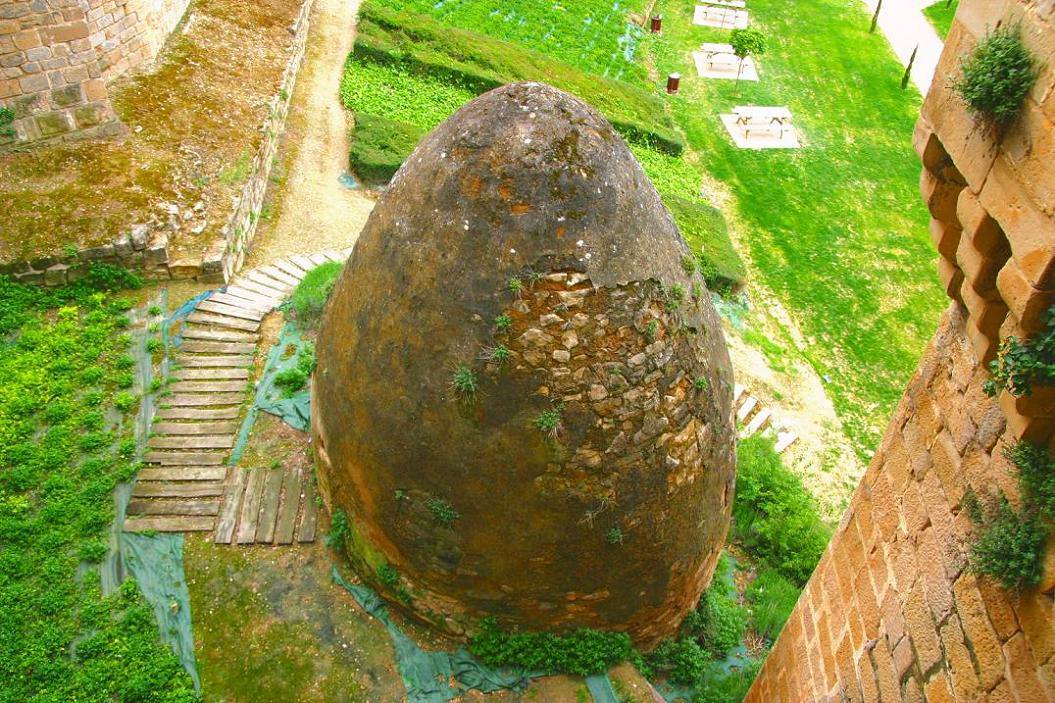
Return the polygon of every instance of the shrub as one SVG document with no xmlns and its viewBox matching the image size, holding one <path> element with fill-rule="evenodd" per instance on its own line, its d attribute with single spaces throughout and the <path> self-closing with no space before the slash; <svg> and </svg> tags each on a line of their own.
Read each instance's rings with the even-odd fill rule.
<svg viewBox="0 0 1055 703">
<path fill-rule="evenodd" d="M 299 323 L 306 327 L 312 327 L 317 324 L 330 294 L 343 268 L 343 264 L 336 262 L 326 262 L 308 272 L 294 290 L 291 300 L 291 304 Z"/>
<path fill-rule="evenodd" d="M 13 126 L 13 122 L 15 118 L 14 112 L 8 107 L 4 106 L 0 106 L 0 140 L 12 139 L 16 136 L 16 132 Z"/>
<path fill-rule="evenodd" d="M 337 507 L 332 516 L 330 529 L 325 539 L 327 546 L 342 551 L 346 548 L 350 534 L 350 525 L 346 513 L 341 509 Z"/>
<path fill-rule="evenodd" d="M 753 554 L 800 587 L 805 584 L 820 558 L 830 538 L 830 530 L 820 519 L 814 499 L 805 489 L 800 478 L 784 466 L 770 439 L 755 435 L 740 442 L 738 446 L 737 488 L 733 509 L 734 535 Z"/>
<path fill-rule="evenodd" d="M 625 633 L 605 632 L 583 628 L 564 635 L 531 632 L 511 633 L 500 629 L 494 618 L 485 618 L 480 624 L 479 632 L 470 639 L 469 651 L 490 667 L 509 666 L 550 673 L 564 673 L 586 676 L 603 671 L 630 658 L 632 650 L 629 636 Z"/>
<path fill-rule="evenodd" d="M 954 89 L 972 112 L 999 125 L 1010 124 L 1018 115 L 1024 101 L 1036 79 L 1035 61 L 1021 40 L 1019 30 L 1002 27 L 987 35 L 961 65 L 961 75 L 953 84 Z"/>
<path fill-rule="evenodd" d="M 763 567 L 748 587 L 745 596 L 751 607 L 751 622 L 753 627 L 759 634 L 772 640 L 776 638 L 786 622 L 799 598 L 801 589 L 773 569 Z"/>
<path fill-rule="evenodd" d="M 413 150 L 426 131 L 418 126 L 359 111 L 355 119 L 355 128 L 350 138 L 349 167 L 367 186 L 380 186 L 388 183 L 407 157 Z"/>
<path fill-rule="evenodd" d="M 683 623 L 683 632 L 697 640 L 702 647 L 717 657 L 722 657 L 731 649 L 740 643 L 746 626 L 747 616 L 746 611 L 737 601 L 735 596 L 726 592 L 726 584 L 718 577 L 702 595 L 696 608 L 690 612 Z"/>
<path fill-rule="evenodd" d="M 1014 396 L 1032 395 L 1033 385 L 1055 385 L 1055 305 L 1045 312 L 1045 327 L 1024 343 L 1014 336 L 1005 338 L 1001 344 L 997 358 L 990 362 L 990 368 L 993 378 L 984 381 L 983 390 L 991 397 L 995 397 L 1000 391 L 1005 389 Z"/>
<path fill-rule="evenodd" d="M 742 285 L 746 276 L 746 267 L 736 250 L 728 234 L 728 228 L 724 217 L 720 211 L 702 202 L 664 194 L 662 199 L 672 215 L 682 235 L 697 258 L 699 270 L 709 288 L 717 292 L 727 291 Z"/>
<path fill-rule="evenodd" d="M 1047 451 L 1028 442 L 1021 442 L 1005 449 L 1005 456 L 1015 465 L 1022 505 L 1018 512 L 1012 507 L 1002 492 L 998 494 L 995 506 L 985 511 L 973 491 L 965 499 L 965 508 L 976 528 L 975 536 L 969 547 L 969 567 L 975 573 L 996 578 L 1006 589 L 1019 589 L 1037 584 L 1042 574 L 1044 552 L 1050 532 L 1051 521 L 1055 516 L 1055 460 Z"/>
<path fill-rule="evenodd" d="M 426 504 L 435 521 L 443 525 L 449 526 L 461 516 L 448 501 L 442 498 L 432 497 L 427 500 Z"/>
<path fill-rule="evenodd" d="M 284 397 L 291 397 L 307 383 L 308 375 L 301 368 L 293 367 L 284 370 L 275 375 L 274 381 L 274 385 L 283 391 Z"/>
<path fill-rule="evenodd" d="M 452 378 L 451 385 L 458 394 L 463 397 L 470 397 L 475 395 L 478 386 L 475 374 L 472 369 L 465 365 L 460 365 L 455 371 Z"/>
<path fill-rule="evenodd" d="M 692 686 L 698 683 L 707 671 L 712 661 L 711 654 L 690 637 L 684 637 L 679 639 L 669 639 L 662 642 L 647 658 L 648 666 L 655 672 L 666 673 L 670 680 L 677 684 Z"/>
</svg>

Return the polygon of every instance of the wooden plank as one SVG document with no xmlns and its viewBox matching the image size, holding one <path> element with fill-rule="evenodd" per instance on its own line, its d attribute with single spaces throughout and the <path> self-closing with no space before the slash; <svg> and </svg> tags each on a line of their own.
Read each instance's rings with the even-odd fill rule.
<svg viewBox="0 0 1055 703">
<path fill-rule="evenodd" d="M 150 430 L 157 435 L 216 435 L 233 434 L 238 431 L 239 426 L 237 422 L 203 422 L 199 423 L 155 423 Z"/>
<path fill-rule="evenodd" d="M 218 501 L 210 501 L 189 499 L 189 500 L 133 500 L 128 503 L 128 512 L 129 516 L 138 515 L 145 515 L 214 516 L 218 514 L 220 505 Z"/>
<path fill-rule="evenodd" d="M 221 481 L 225 478 L 227 470 L 226 466 L 213 466 L 211 467 L 181 467 L 143 468 L 137 474 L 137 481 Z M 137 482 L 136 487 L 141 485 Z"/>
<path fill-rule="evenodd" d="M 272 305 L 278 305 L 287 295 L 284 290 L 278 290 L 269 286 L 263 285 L 251 279 L 242 277 L 235 281 L 237 288 L 241 290 L 247 290 L 271 302 Z M 231 286 L 227 287 L 230 291 Z"/>
<path fill-rule="evenodd" d="M 218 497 L 222 495 L 224 487 L 222 481 L 195 481 L 175 483 L 145 481 L 137 481 L 133 489 L 133 497 L 142 498 L 189 498 Z"/>
<path fill-rule="evenodd" d="M 238 354 L 226 354 L 215 356 L 203 356 L 188 354 L 183 354 L 176 358 L 176 363 L 185 369 L 211 369 L 224 368 L 247 369 L 253 367 L 252 358 L 246 355 Z"/>
<path fill-rule="evenodd" d="M 223 292 L 214 294 L 208 298 L 208 302 L 219 303 L 230 306 L 254 311 L 259 313 L 263 316 L 270 312 L 274 307 L 271 303 L 260 298 L 249 298 L 226 292 Z"/>
<path fill-rule="evenodd" d="M 247 343 L 254 347 L 259 335 L 224 329 L 218 330 L 201 327 L 185 326 L 180 330 L 180 336 L 186 339 L 190 339 L 215 342 L 224 342 Z M 188 344 L 184 343 L 180 349 L 186 349 Z M 256 349 L 251 349 L 246 353 L 251 353 Z"/>
<path fill-rule="evenodd" d="M 181 352 L 201 354 L 217 354 L 245 356 L 251 355 L 255 353 L 256 347 L 255 343 L 249 342 L 198 341 L 184 341 L 179 348 Z"/>
<path fill-rule="evenodd" d="M 178 381 L 171 384 L 168 388 L 174 393 L 209 393 L 232 392 L 244 391 L 247 386 L 247 382 L 243 380 L 239 381 L 192 381 Z"/>
<path fill-rule="evenodd" d="M 206 516 L 189 517 L 185 516 L 165 516 L 163 517 L 143 517 L 126 519 L 122 529 L 127 532 L 142 532 L 146 531 L 169 532 L 183 532 L 210 531 L 214 529 L 215 518 Z"/>
<path fill-rule="evenodd" d="M 179 380 L 188 381 L 210 381 L 233 380 L 240 380 L 244 382 L 248 378 L 249 374 L 248 368 L 198 367 L 192 368 L 181 368 L 172 373 L 173 377 Z"/>
<path fill-rule="evenodd" d="M 207 312 L 239 318 L 251 321 L 258 322 L 263 318 L 266 313 L 257 309 L 244 305 L 234 305 L 211 300 L 200 301 L 195 310 L 202 312 Z"/>
<path fill-rule="evenodd" d="M 283 259 L 271 263 L 274 267 L 282 271 L 295 279 L 299 282 L 306 275 L 307 271 L 298 266 L 292 259 Z"/>
<path fill-rule="evenodd" d="M 313 268 L 315 268 L 329 261 L 330 260 L 320 253 L 309 254 L 308 257 L 313 263 Z"/>
<path fill-rule="evenodd" d="M 297 255 L 290 258 L 291 262 L 305 271 L 305 273 L 309 272 L 317 266 L 311 259 L 306 256 L 301 255 Z"/>
<path fill-rule="evenodd" d="M 217 452 L 184 453 L 151 451 L 146 453 L 143 458 L 145 462 L 171 466 L 214 466 L 223 465 L 225 453 Z"/>
<path fill-rule="evenodd" d="M 155 419 L 167 419 L 210 420 L 237 418 L 241 409 L 237 407 L 211 408 L 207 409 L 190 407 L 160 408 L 155 415 Z"/>
<path fill-rule="evenodd" d="M 161 401 L 161 405 L 174 407 L 185 406 L 240 405 L 245 399 L 245 393 L 210 393 L 206 394 L 175 394 L 163 397 Z"/>
<path fill-rule="evenodd" d="M 278 281 L 284 283 L 291 288 L 295 287 L 300 283 L 300 278 L 286 272 L 274 265 L 269 265 L 257 269 L 258 273 L 265 275 Z"/>
<path fill-rule="evenodd" d="M 293 542 L 295 528 L 301 500 L 301 470 L 286 471 L 283 479 L 282 494 L 275 533 L 275 544 L 289 544 Z"/>
<path fill-rule="evenodd" d="M 253 270 L 244 274 L 245 283 L 252 282 L 266 289 L 273 291 L 272 295 L 282 296 L 283 297 L 287 296 L 293 285 L 264 274 L 257 270 Z"/>
<path fill-rule="evenodd" d="M 194 312 L 187 317 L 187 322 L 200 325 L 215 326 L 230 328 L 250 332 L 256 332 L 259 327 L 259 322 L 205 312 Z"/>
<path fill-rule="evenodd" d="M 301 517 L 297 532 L 297 540 L 302 543 L 314 541 L 315 537 L 317 520 L 316 489 L 313 481 L 308 480 L 304 481 Z"/>
<path fill-rule="evenodd" d="M 188 435 L 186 436 L 154 436 L 149 439 L 148 446 L 154 449 L 231 449 L 234 444 L 234 437 L 230 435 L 221 435 L 198 436 Z"/>
<path fill-rule="evenodd" d="M 250 470 L 243 502 L 239 518 L 239 523 L 236 535 L 236 541 L 240 544 L 246 544 L 254 542 L 259 516 L 259 512 L 265 475 L 265 470 L 261 469 Z"/>
<path fill-rule="evenodd" d="M 344 264 L 347 258 L 346 256 L 343 256 L 341 252 L 336 250 L 327 250 L 322 252 L 323 256 L 324 256 L 331 261 L 342 264 Z"/>
<path fill-rule="evenodd" d="M 283 475 L 287 472 L 281 468 L 271 470 L 263 470 L 267 473 L 263 490 L 259 521 L 256 533 L 256 542 L 263 543 L 272 543 L 274 538 L 277 514 L 280 500 Z"/>
<path fill-rule="evenodd" d="M 236 466 L 231 468 L 225 487 L 222 507 L 217 521 L 214 542 L 225 544 L 231 543 L 240 510 L 245 488 L 247 470 Z"/>
<path fill-rule="evenodd" d="M 235 284 L 229 284 L 225 290 L 225 294 L 233 296 L 247 301 L 269 311 L 273 309 L 275 305 L 275 299 L 269 294 L 266 295 L 251 289 Z"/>
</svg>

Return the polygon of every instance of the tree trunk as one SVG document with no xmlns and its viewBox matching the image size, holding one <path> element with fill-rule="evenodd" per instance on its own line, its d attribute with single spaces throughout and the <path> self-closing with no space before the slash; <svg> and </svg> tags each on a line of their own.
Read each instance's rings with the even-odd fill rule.
<svg viewBox="0 0 1055 703">
<path fill-rule="evenodd" d="M 870 33 L 874 33 L 876 29 L 880 12 L 882 5 L 882 0 L 879 0 L 874 14 L 872 20 L 870 29 Z"/>
<path fill-rule="evenodd" d="M 918 49 L 918 44 L 917 44 L 910 56 L 910 58 L 901 81 L 901 89 L 905 90 L 907 87 L 911 77 L 911 72 Z"/>
<path fill-rule="evenodd" d="M 739 82 L 741 75 L 744 61 L 747 57 L 739 57 L 739 62 L 737 75 L 736 80 L 734 86 L 734 91 L 737 96 L 738 94 L 738 88 Z"/>
</svg>

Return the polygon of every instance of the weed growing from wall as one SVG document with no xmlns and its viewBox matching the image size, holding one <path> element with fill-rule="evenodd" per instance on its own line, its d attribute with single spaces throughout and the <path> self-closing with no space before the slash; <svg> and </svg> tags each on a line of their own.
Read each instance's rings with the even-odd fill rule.
<svg viewBox="0 0 1055 703">
<path fill-rule="evenodd" d="M 1055 385 L 1055 305 L 1047 310 L 1045 314 L 1046 322 L 1043 329 L 1028 340 L 1024 342 L 1013 336 L 1005 338 L 1002 343 L 997 358 L 990 363 L 990 368 L 993 378 L 983 382 L 983 390 L 991 397 L 998 395 L 1000 391 L 1005 389 L 1014 396 L 1031 395 L 1034 385 Z"/>
<path fill-rule="evenodd" d="M 952 86 L 971 112 L 999 126 L 1010 124 L 1021 111 L 1024 100 L 1032 88 L 1037 74 L 1034 59 L 1023 43 L 1018 28 L 1011 29 L 1002 27 L 987 35 L 961 65 L 961 74 Z"/>
</svg>

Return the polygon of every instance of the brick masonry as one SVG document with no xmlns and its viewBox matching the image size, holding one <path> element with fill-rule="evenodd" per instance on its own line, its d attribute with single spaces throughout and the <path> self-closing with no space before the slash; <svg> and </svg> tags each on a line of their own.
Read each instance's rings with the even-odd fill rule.
<svg viewBox="0 0 1055 703">
<path fill-rule="evenodd" d="M 120 128 L 108 96 L 107 82 L 135 67 L 153 59 L 186 10 L 189 0 L 7 0 L 0 8 L 0 103 L 14 112 L 16 136 L 5 145 L 116 133 Z"/>
<path fill-rule="evenodd" d="M 1053 150 L 1055 107 L 1055 2 L 1051 0 L 962 0 L 913 138 L 923 164 L 919 187 L 932 216 L 931 235 L 939 254 L 938 275 L 952 302 L 904 395 L 836 533 L 748 695 L 749 703 L 824 701 L 974 701 L 1036 703 L 1055 700 L 1055 551 L 1050 547 L 1042 584 L 1022 592 L 1010 592 L 965 570 L 971 525 L 962 507 L 968 488 L 983 496 L 1000 489 L 1014 502 L 1018 497 L 1011 467 L 1001 450 L 1022 438 L 1054 448 L 1055 406 L 1048 388 L 1019 399 L 1004 393 L 992 400 L 981 391 L 988 365 L 1006 336 L 1026 337 L 1041 326 L 1041 314 L 1055 302 L 1055 164 Z M 959 62 L 991 28 L 1018 23 L 1024 40 L 1041 63 L 1040 75 L 1019 119 L 1002 133 L 982 127 L 967 113 L 946 78 L 957 75 Z"/>
</svg>

